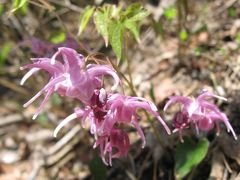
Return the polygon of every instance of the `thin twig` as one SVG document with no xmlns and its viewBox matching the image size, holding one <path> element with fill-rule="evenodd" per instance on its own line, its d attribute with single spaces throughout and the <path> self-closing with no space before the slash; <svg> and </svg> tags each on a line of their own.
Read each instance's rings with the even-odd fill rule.
<svg viewBox="0 0 240 180">
<path fill-rule="evenodd" d="M 54 9 L 54 7 L 49 5 L 49 4 L 44 3 L 43 5 L 43 3 L 41 4 L 37 2 L 33 1 L 29 1 L 29 3 L 44 9 L 46 9 L 50 11 L 53 11 Z M 40 0 L 38 1 L 42 2 Z"/>
<path fill-rule="evenodd" d="M 24 117 L 22 115 L 18 114 L 13 114 L 8 116 L 2 117 L 0 117 L 0 127 L 2 127 L 10 124 L 17 123 L 18 123 L 24 120 Z"/>
<path fill-rule="evenodd" d="M 56 18 L 55 14 L 51 14 L 48 16 L 44 19 L 43 19 L 42 23 L 43 25 L 48 23 L 49 22 L 53 19 Z M 57 16 L 60 16 L 68 12 L 70 10 L 66 9 L 63 8 L 61 9 L 55 13 L 59 15 Z"/>
<path fill-rule="evenodd" d="M 55 7 L 50 4 L 47 0 L 38 0 L 50 10 L 48 11 L 51 11 L 55 9 Z"/>
<path fill-rule="evenodd" d="M 29 95 L 28 91 L 27 91 L 23 88 L 22 87 L 17 85 L 9 80 L 1 78 L 0 79 L 0 85 L 1 85 L 10 89 L 18 93 L 26 95 Z"/>
<path fill-rule="evenodd" d="M 137 179 L 130 171 L 126 169 L 125 171 L 130 180 L 137 180 Z"/>
<path fill-rule="evenodd" d="M 71 141 L 73 137 L 77 135 L 80 131 L 81 129 L 80 125 L 75 125 L 71 130 L 52 147 L 49 149 L 46 155 L 49 156 L 52 154 L 56 153 L 58 151 L 70 141 Z"/>
<path fill-rule="evenodd" d="M 131 63 L 127 55 L 128 43 L 128 39 L 126 36 L 125 40 L 125 44 L 124 53 L 125 56 L 123 57 L 126 59 L 127 63 L 127 70 L 129 78 L 129 82 L 131 82 L 129 84 L 131 89 L 133 90 L 132 93 L 137 96 L 136 90 L 134 93 L 134 87 L 132 78 L 131 67 Z"/>
<path fill-rule="evenodd" d="M 32 172 L 29 177 L 28 180 L 36 180 L 39 173 L 43 166 L 43 163 L 39 163 L 38 161 L 38 164 L 33 168 Z"/>
<path fill-rule="evenodd" d="M 65 1 L 65 3 L 62 3 L 58 0 L 47 0 L 49 1 L 60 6 L 66 7 L 67 8 L 73 11 L 81 13 L 83 12 L 83 9 L 78 6 L 74 5 L 70 3 Z"/>
<path fill-rule="evenodd" d="M 38 175 L 41 168 L 43 167 L 47 167 L 51 166 L 55 164 L 59 167 L 62 166 L 70 160 L 75 156 L 75 153 L 71 152 L 73 153 L 68 154 L 80 140 L 83 137 L 78 135 L 76 135 L 80 132 L 81 128 L 80 125 L 77 125 L 73 128 L 62 138 L 44 154 L 37 160 L 37 163 L 34 169 L 29 178 L 29 180 L 31 180 L 36 179 Z"/>
<path fill-rule="evenodd" d="M 71 151 L 76 144 L 80 142 L 80 138 L 79 136 L 75 136 L 71 141 L 66 144 L 56 153 L 52 154 L 46 158 L 45 165 L 47 166 L 51 166 L 58 162 L 66 155 Z"/>
<path fill-rule="evenodd" d="M 231 173 L 232 173 L 232 170 L 225 157 L 223 153 L 222 155 L 222 158 L 226 168 L 227 168 L 228 172 Z"/>
</svg>

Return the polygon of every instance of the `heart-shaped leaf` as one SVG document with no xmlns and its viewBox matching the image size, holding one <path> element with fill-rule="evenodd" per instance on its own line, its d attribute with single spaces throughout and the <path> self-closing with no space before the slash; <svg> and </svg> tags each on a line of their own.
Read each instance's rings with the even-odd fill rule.
<svg viewBox="0 0 240 180">
<path fill-rule="evenodd" d="M 177 175 L 177 177 L 182 178 L 188 174 L 192 169 L 193 167 L 198 165 L 205 157 L 208 151 L 209 143 L 209 141 L 205 139 L 200 140 L 198 143 L 195 142 L 189 138 L 185 138 L 187 139 L 184 139 L 184 143 L 180 143 L 180 141 L 177 147 L 175 155 L 175 159 L 176 165 L 175 163 L 175 168 Z"/>
</svg>

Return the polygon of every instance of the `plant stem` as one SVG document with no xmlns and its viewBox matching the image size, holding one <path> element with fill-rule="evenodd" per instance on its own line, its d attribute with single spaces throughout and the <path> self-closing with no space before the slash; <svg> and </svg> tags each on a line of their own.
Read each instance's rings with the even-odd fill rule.
<svg viewBox="0 0 240 180">
<path fill-rule="evenodd" d="M 126 58 L 127 66 L 127 70 L 129 78 L 130 85 L 129 83 L 131 90 L 133 90 L 132 93 L 137 96 L 137 94 L 135 90 L 134 89 L 133 81 L 132 78 L 131 67 L 131 63 L 127 55 L 128 43 L 128 38 L 125 38 L 125 42 L 124 55 L 125 60 Z"/>
</svg>

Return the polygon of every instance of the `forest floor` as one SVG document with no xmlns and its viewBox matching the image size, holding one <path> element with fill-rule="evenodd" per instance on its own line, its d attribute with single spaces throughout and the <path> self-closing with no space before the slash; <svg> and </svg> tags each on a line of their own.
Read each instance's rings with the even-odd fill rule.
<svg viewBox="0 0 240 180">
<path fill-rule="evenodd" d="M 59 6 L 56 10 L 52 12 L 30 3 L 28 13 L 24 16 L 17 14 L 7 17 L 7 11 L 1 17 L 0 38 L 2 42 L 11 43 L 11 50 L 5 62 L 0 64 L 0 179 L 6 180 L 23 179 L 95 179 L 101 179 L 101 172 L 106 174 L 107 179 L 155 179 L 175 179 L 174 164 L 174 152 L 179 141 L 177 133 L 168 137 L 159 124 L 153 123 L 160 132 L 161 144 L 157 139 L 149 123 L 143 118 L 141 123 L 147 139 L 147 147 L 141 149 L 141 142 L 134 132 L 129 132 L 132 146 L 129 155 L 125 158 L 114 160 L 112 167 L 105 167 L 98 158 L 98 151 L 92 148 L 93 140 L 87 131 L 81 129 L 77 120 L 65 127 L 58 139 L 53 137 L 53 130 L 61 120 L 71 113 L 79 103 L 66 98 L 60 99 L 57 95 L 53 96 L 38 119 L 34 121 L 31 118 L 37 108 L 38 102 L 25 109 L 21 106 L 46 84 L 46 76 L 34 76 L 23 86 L 18 85 L 25 72 L 19 70 L 19 67 L 30 62 L 30 58 L 36 55 L 31 52 L 31 48 L 21 47 L 19 43 L 33 36 L 47 41 L 52 34 L 64 28 L 69 34 L 77 34 L 80 13 L 85 4 L 79 2 L 79 8 L 72 4 L 65 4 L 64 1 L 50 0 L 48 4 Z M 126 53 L 130 61 L 130 69 L 134 86 L 138 96 L 150 99 L 154 93 L 154 100 L 161 111 L 169 95 L 178 95 L 195 96 L 205 88 L 227 98 L 228 102 L 217 102 L 222 110 L 227 114 L 234 129 L 239 138 L 240 130 L 240 30 L 240 2 L 236 0 L 199 1 L 189 0 L 187 9 L 173 1 L 162 0 L 157 4 L 152 4 L 147 1 L 142 1 L 145 8 L 151 12 L 151 18 L 143 22 L 141 29 L 141 42 L 137 44 L 134 40 L 130 40 Z M 210 148 L 205 159 L 188 175 L 186 179 L 240 179 L 240 138 L 236 141 L 228 134 L 223 126 L 220 136 L 216 136 L 214 131 L 205 136 L 210 142 Z M 102 52 L 112 60 L 116 60 L 110 48 L 105 48 L 103 39 L 97 33 L 92 22 L 78 40 L 92 53 Z M 172 6 L 181 11 L 181 18 L 177 17 L 170 20 L 164 14 L 163 10 Z M 171 116 L 160 111 L 161 115 L 170 123 Z M 123 73 L 128 71 L 127 65 L 123 63 L 120 69 Z M 186 37 L 179 37 L 179 33 L 183 29 L 187 32 Z M 99 174 L 99 178 L 94 177 L 93 173 Z M 130 94 L 127 88 L 125 93 Z M 188 134 L 195 134 L 193 131 Z"/>
</svg>

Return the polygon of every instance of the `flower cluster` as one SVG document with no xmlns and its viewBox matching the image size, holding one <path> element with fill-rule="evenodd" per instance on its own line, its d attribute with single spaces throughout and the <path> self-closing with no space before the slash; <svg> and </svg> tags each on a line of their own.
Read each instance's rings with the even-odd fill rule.
<svg viewBox="0 0 240 180">
<path fill-rule="evenodd" d="M 141 97 L 126 96 L 119 93 L 114 93 L 120 83 L 120 79 L 114 69 L 107 65 L 92 64 L 88 64 L 84 56 L 78 53 L 73 49 L 64 47 L 60 47 L 56 53 L 50 58 L 33 58 L 31 63 L 20 68 L 29 70 L 21 80 L 21 86 L 31 76 L 41 70 L 47 71 L 49 78 L 49 82 L 33 97 L 23 106 L 27 107 L 39 97 L 45 93 L 45 96 L 33 117 L 34 120 L 41 112 L 50 96 L 55 92 L 62 96 L 67 96 L 78 100 L 85 106 L 82 108 L 77 107 L 73 113 L 67 117 L 58 125 L 54 131 L 54 138 L 66 124 L 75 119 L 79 119 L 83 128 L 86 123 L 89 124 L 90 132 L 96 140 L 92 148 L 99 148 L 101 157 L 104 163 L 108 165 L 112 165 L 112 158 L 118 158 L 124 156 L 128 153 L 130 146 L 130 142 L 128 134 L 123 128 L 122 124 L 127 124 L 134 127 L 142 140 L 142 148 L 146 143 L 145 136 L 139 124 L 140 117 L 137 110 L 142 109 L 146 111 L 158 120 L 169 134 L 171 133 L 170 129 L 159 115 L 157 107 L 151 102 Z M 181 103 L 181 110 L 176 113 L 172 121 L 174 128 L 173 132 L 179 132 L 181 141 L 183 141 L 182 135 L 182 131 L 191 126 L 199 133 L 199 130 L 204 131 L 208 131 L 216 127 L 218 135 L 220 132 L 219 122 L 223 122 L 227 128 L 228 132 L 232 133 L 235 139 L 238 139 L 228 120 L 227 116 L 214 104 L 208 101 L 211 98 L 216 98 L 227 101 L 226 99 L 211 93 L 205 90 L 200 94 L 196 99 L 182 96 L 174 96 L 170 97 L 164 108 L 165 112 L 170 105 L 177 103 Z M 105 90 L 103 80 L 105 76 L 110 76 L 114 81 L 110 91 Z"/>
<path fill-rule="evenodd" d="M 23 106 L 26 107 L 42 95 L 45 94 L 45 96 L 39 107 L 33 117 L 34 120 L 42 110 L 49 97 L 55 92 L 62 96 L 66 96 L 77 99 L 84 104 L 84 108 L 76 108 L 75 112 L 62 121 L 56 128 L 53 135 L 56 137 L 59 131 L 69 122 L 77 118 L 81 119 L 82 127 L 86 123 L 90 124 L 90 131 L 96 140 L 93 148 L 99 147 L 102 160 L 106 164 L 112 164 L 112 158 L 118 158 L 126 155 L 129 151 L 130 143 L 128 134 L 121 128 L 121 124 L 130 124 L 136 129 L 143 142 L 142 148 L 146 143 L 144 134 L 138 123 L 140 117 L 137 113 L 137 109 L 143 109 L 155 117 L 164 127 L 170 135 L 170 131 L 169 129 L 158 113 L 157 107 L 151 102 L 143 98 L 127 96 L 119 93 L 111 93 L 116 89 L 120 82 L 120 80 L 116 72 L 109 66 L 105 65 L 87 64 L 84 57 L 73 49 L 61 47 L 51 58 L 36 58 L 32 59 L 33 63 L 24 66 L 20 69 L 30 69 L 22 79 L 21 84 L 22 84 L 32 75 L 36 73 L 40 70 L 46 71 L 49 75 L 49 82 L 32 98 Z M 107 75 L 110 76 L 114 79 L 114 84 L 109 92 L 104 89 L 103 82 L 103 77 Z"/>
<path fill-rule="evenodd" d="M 220 132 L 219 122 L 223 122 L 227 128 L 228 132 L 232 133 L 235 139 L 237 139 L 237 137 L 231 125 L 230 124 L 228 119 L 225 113 L 221 112 L 218 107 L 214 104 L 208 101 L 209 98 L 216 98 L 227 101 L 227 99 L 209 92 L 207 90 L 203 90 L 201 94 L 195 99 L 193 99 L 188 97 L 180 96 L 175 96 L 169 97 L 169 101 L 165 104 L 164 111 L 166 111 L 169 106 L 176 103 L 180 103 L 182 106 L 181 110 L 175 114 L 175 115 L 172 122 L 175 129 L 174 128 L 173 132 L 179 132 L 180 137 L 181 141 L 183 141 L 182 136 L 182 131 L 190 126 L 192 126 L 196 129 L 197 135 L 199 132 L 199 130 L 204 131 L 208 131 L 215 127 L 216 127 L 217 131 L 217 134 L 219 134 Z"/>
</svg>

